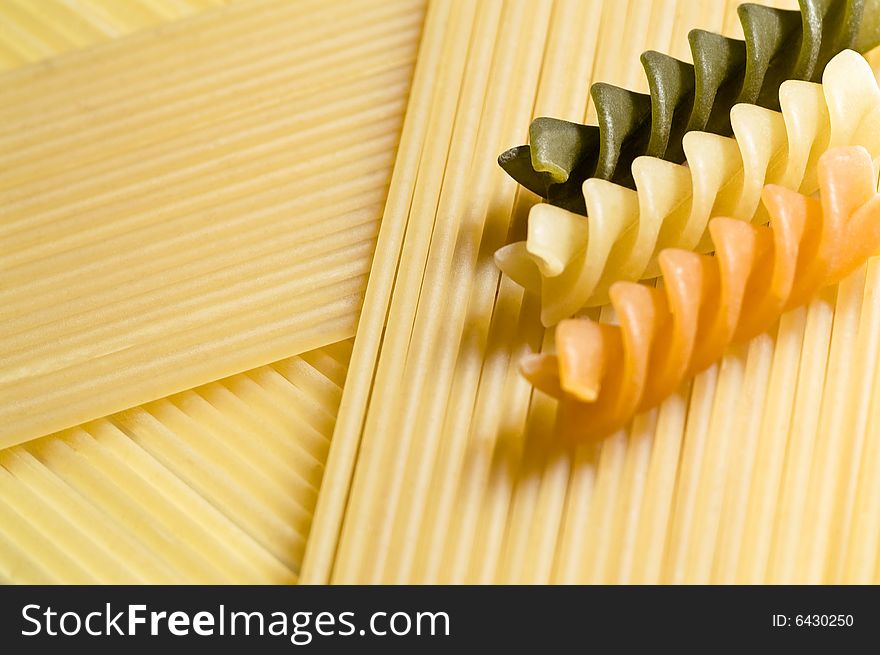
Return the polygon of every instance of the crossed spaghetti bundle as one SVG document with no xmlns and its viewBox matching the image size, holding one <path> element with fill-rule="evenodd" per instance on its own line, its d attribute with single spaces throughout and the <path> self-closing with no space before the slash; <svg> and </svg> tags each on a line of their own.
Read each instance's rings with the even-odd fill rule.
<svg viewBox="0 0 880 655">
<path fill-rule="evenodd" d="M 687 154 L 682 145 L 682 136 L 696 130 L 728 136 L 733 128 L 729 112 L 735 103 L 749 103 L 772 109 L 779 109 L 778 88 L 785 79 L 818 81 L 828 61 L 839 52 L 850 47 L 863 53 L 880 43 L 880 0 L 799 0 L 800 10 L 784 10 L 743 3 L 737 9 L 745 38 L 744 42 L 703 30 L 692 30 L 688 37 L 694 65 L 648 50 L 641 58 L 651 94 L 642 94 L 604 83 L 593 84 L 590 91 L 599 125 L 583 125 L 546 117 L 535 118 L 529 129 L 530 144 L 513 148 L 499 155 L 498 162 L 513 179 L 554 204 L 583 214 L 588 212 L 581 194 L 582 181 L 592 177 L 613 181 L 632 188 L 636 181 L 631 165 L 636 156 L 647 155 L 681 163 Z"/>
<path fill-rule="evenodd" d="M 766 185 L 761 196 L 770 217 L 770 226 L 760 226 L 725 217 L 714 218 L 708 225 L 716 254 L 707 256 L 680 249 L 667 249 L 659 255 L 663 289 L 630 282 L 618 282 L 611 286 L 610 298 L 620 325 L 604 324 L 580 317 L 563 321 L 556 328 L 557 355 L 537 354 L 524 359 L 521 370 L 538 388 L 562 398 L 560 422 L 570 437 L 602 436 L 624 426 L 635 413 L 655 407 L 688 377 L 701 371 L 720 358 L 729 343 L 748 340 L 770 328 L 783 312 L 805 303 L 819 288 L 838 282 L 880 249 L 880 196 L 876 192 L 876 175 L 870 154 L 862 146 L 830 149 L 818 161 L 819 199 L 775 185 Z"/>
<path fill-rule="evenodd" d="M 595 177 L 583 182 L 583 193 L 590 218 L 549 204 L 538 204 L 530 210 L 527 240 L 510 244 L 497 251 L 496 264 L 515 281 L 542 297 L 542 323 L 551 326 L 586 307 L 607 303 L 609 285 L 619 280 L 636 280 L 654 277 L 659 273 L 657 254 L 669 247 L 706 252 L 712 249 L 706 228 L 710 217 L 721 215 L 761 224 L 766 222 L 766 212 L 760 205 L 761 188 L 768 183 L 807 193 L 816 191 L 816 159 L 830 147 L 862 145 L 875 157 L 880 156 L 880 91 L 868 62 L 854 51 L 846 50 L 836 55 L 825 68 L 822 84 L 789 79 L 779 87 L 780 112 L 750 104 L 736 104 L 729 114 L 735 138 L 698 131 L 687 132 L 682 141 L 688 164 L 682 165 L 654 157 L 639 157 L 631 164 L 637 190 Z"/>
</svg>

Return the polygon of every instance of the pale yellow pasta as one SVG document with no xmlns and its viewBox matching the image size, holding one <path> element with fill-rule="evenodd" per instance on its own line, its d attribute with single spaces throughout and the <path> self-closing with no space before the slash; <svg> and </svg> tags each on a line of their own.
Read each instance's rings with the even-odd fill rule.
<svg viewBox="0 0 880 655">
<path fill-rule="evenodd" d="M 350 340 L 239 375 L 166 401 L 87 424 L 0 452 L 5 501 L 0 501 L 0 581 L 7 583 L 184 582 L 282 583 L 296 580 L 350 353 Z M 214 4 L 213 0 L 130 2 L 19 2 L 0 2 L 0 14 L 9 30 L 0 34 L 0 53 L 16 52 L 36 59 L 121 34 Z M 225 483 L 220 490 L 200 489 L 183 475 L 186 459 L 194 458 Z M 120 425 L 131 424 L 130 418 L 150 416 L 152 422 L 142 421 L 140 446 Z M 262 526 L 242 522 L 242 513 L 274 517 Z M 266 488 L 265 480 L 281 491 L 255 500 L 257 490 Z M 95 543 L 108 544 L 94 531 L 113 536 L 109 554 Z M 0 64 L 19 65 L 21 57 Z"/>
<path fill-rule="evenodd" d="M 289 583 L 297 581 L 352 346 L 349 340 L 314 351 L 0 451 L 0 581 L 7 583 L 203 583 Z"/>
<path fill-rule="evenodd" d="M 0 81 L 0 410 L 0 446 L 18 443 L 354 335 L 425 11 L 421 0 L 358 0 L 357 4 L 272 1 L 237 3 L 172 23 L 161 31 L 146 31 L 53 61 L 10 71 Z"/>
<path fill-rule="evenodd" d="M 410 142 L 405 130 L 398 167 L 402 184 L 399 197 L 392 192 L 383 223 L 400 241 L 383 250 L 380 236 L 378 261 L 387 273 L 372 278 L 366 306 L 327 473 L 339 482 L 353 463 L 352 452 L 361 444 L 350 493 L 343 484 L 322 490 L 314 531 L 307 550 L 304 579 L 340 581 L 490 581 L 496 578 L 514 482 L 493 486 L 518 471 L 519 461 L 543 462 L 546 444 L 524 453 L 525 423 L 538 433 L 552 423 L 552 401 L 529 408 L 529 390 L 515 370 L 515 357 L 540 343 L 542 333 L 533 304 L 522 305 L 522 292 L 494 269 L 490 254 L 505 234 L 515 188 L 494 165 L 494 147 L 515 138 L 533 111 L 584 120 L 587 84 L 565 84 L 569 70 L 598 74 L 619 75 L 621 53 L 582 48 L 584 25 L 589 25 L 608 40 L 632 18 L 649 29 L 667 11 L 665 3 L 479 3 L 476 18 L 469 2 L 432 5 L 422 52 L 438 53 L 438 60 L 425 59 L 425 78 L 416 77 L 407 121 L 426 130 Z M 499 119 L 482 122 L 476 145 L 450 134 L 456 106 L 479 107 Z M 464 75 L 459 55 L 470 42 L 483 48 L 497 40 L 494 47 L 517 53 L 517 59 L 471 56 Z M 458 223 L 442 208 L 466 188 L 470 198 Z M 545 50 L 544 61 L 570 56 L 570 66 L 540 66 L 542 57 L 524 55 L 524 43 Z M 545 498 L 557 515 L 566 494 L 561 488 Z M 435 153 L 449 149 L 450 166 L 438 168 Z M 384 334 L 370 316 L 388 316 Z M 548 576 L 553 566 L 545 558 L 536 570 Z M 708 8 L 694 2 L 695 13 L 709 19 Z M 518 216 L 527 208 L 525 197 L 513 209 Z M 476 79 L 488 79 L 488 90 L 469 83 Z M 521 517 L 529 516 L 529 501 L 523 496 Z M 444 47 L 451 53 L 446 65 L 439 65 Z M 564 481 L 566 468 L 560 461 L 557 482 Z M 482 235 L 479 254 L 469 241 Z M 496 444 L 506 454 L 492 457 Z M 549 530 L 540 543 L 552 544 Z M 499 492 L 483 494 L 487 484 Z M 670 32 L 654 39 L 669 41 Z M 345 517 L 340 538 L 338 519 Z M 390 393 L 407 387 L 407 394 Z"/>
<path fill-rule="evenodd" d="M 98 43 L 171 20 L 183 18 L 204 10 L 226 4 L 228 0 L 127 0 L 123 2 L 100 0 L 38 0 L 1 0 L 0 8 L 0 71 L 15 68 L 22 65 Z"/>
<path fill-rule="evenodd" d="M 838 570 L 858 571 L 860 580 L 876 580 L 878 530 L 870 477 L 877 469 L 862 457 L 876 449 L 875 385 L 877 336 L 877 266 L 864 291 L 864 303 L 875 308 L 860 317 L 853 349 L 834 348 L 835 360 L 857 366 L 857 376 L 837 376 L 840 389 L 825 395 L 823 384 L 834 297 L 823 297 L 804 310 L 787 315 L 777 330 L 735 350 L 664 403 L 606 441 L 573 448 L 552 441 L 555 402 L 525 386 L 515 367 L 521 353 L 553 347 L 541 328 L 539 298 L 491 268 L 493 247 L 506 241 L 509 215 L 514 233 L 525 235 L 527 212 L 536 199 L 507 178 L 491 176 L 497 149 L 522 141 L 530 115 L 554 115 L 583 122 L 590 75 L 616 83 L 637 79 L 637 54 L 648 43 L 661 51 L 680 46 L 691 27 L 717 29 L 735 24 L 732 1 L 721 11 L 711 2 L 541 2 L 548 14 L 533 15 L 525 27 L 516 12 L 502 11 L 509 39 L 542 55 L 512 64 L 521 73 L 513 93 L 501 70 L 491 76 L 488 100 L 465 84 L 488 64 L 475 54 L 466 68 L 455 54 L 497 37 L 501 48 L 510 43 L 452 3 L 432 6 L 423 46 L 423 77 L 417 76 L 374 271 L 328 467 L 331 484 L 323 487 L 302 578 L 311 582 L 697 582 L 767 581 L 775 528 L 786 506 L 778 501 L 784 470 L 803 466 L 813 493 L 825 493 L 834 516 L 818 525 L 797 521 L 790 525 L 806 538 L 822 531 L 823 543 L 814 556 L 825 564 L 822 581 L 841 581 Z M 831 472 L 819 465 L 818 454 L 798 449 L 816 414 L 816 388 L 826 408 L 838 397 L 850 398 L 856 415 L 853 448 Z M 453 139 L 452 118 L 465 121 L 458 107 L 483 107 L 485 139 L 498 139 L 495 151 Z M 464 188 L 472 199 L 460 223 L 438 208 Z M 648 13 L 646 43 L 623 37 L 631 12 Z M 845 293 L 836 311 L 857 315 L 863 301 Z M 799 556 L 791 579 L 812 580 L 806 558 Z M 527 102 L 502 109 L 492 98 L 523 99 Z M 861 471 L 851 489 L 846 483 L 853 466 Z M 532 65 L 566 59 L 570 67 Z M 832 537 L 839 523 L 846 537 L 837 544 Z M 858 516 L 847 498 L 858 498 Z M 605 308 L 601 320 L 614 320 Z"/>
<path fill-rule="evenodd" d="M 431 2 L 351 369 L 334 430 L 348 348 L 287 360 L 292 368 L 270 366 L 0 452 L 0 577 L 5 581 L 56 582 L 152 581 L 351 582 L 878 582 L 878 488 L 880 272 L 878 260 L 744 348 L 736 349 L 664 403 L 606 441 L 575 448 L 552 441 L 555 401 L 531 390 L 516 368 L 523 353 L 554 348 L 540 322 L 540 299 L 497 271 L 492 255 L 511 232 L 531 236 L 510 252 L 529 288 L 539 288 L 542 273 L 564 270 L 575 248 L 588 245 L 576 225 L 526 224 L 534 199 L 497 169 L 493 158 L 506 144 L 522 142 L 530 117 L 544 113 L 584 122 L 591 78 L 633 86 L 642 83 L 636 55 L 648 46 L 683 58 L 688 29 L 736 30 L 735 1 L 720 7 L 702 0 Z M 692 161 L 706 155 L 700 174 L 655 160 L 639 160 L 637 193 L 595 187 L 610 227 L 622 230 L 621 240 L 607 242 L 607 255 L 626 264 L 653 256 L 650 234 L 614 225 L 613 205 L 660 225 L 672 205 L 675 225 L 698 231 L 700 217 L 687 196 L 698 181 L 701 208 L 724 200 L 728 211 L 749 211 L 748 190 L 764 172 L 767 140 L 748 147 L 719 139 L 693 144 Z M 792 100 L 781 142 L 824 144 L 771 156 L 767 168 L 789 180 L 802 177 L 833 136 L 816 137 L 826 99 L 815 91 Z M 82 159 L 83 178 L 65 168 L 62 129 L 65 109 L 48 93 L 39 109 L 60 120 L 45 128 L 54 145 L 30 144 L 32 156 L 21 160 L 19 182 L 39 179 L 40 162 L 72 183 L 110 168 Z M 349 285 L 340 281 L 278 311 L 303 311 Z M 334 433 L 313 527 L 308 519 L 330 433 Z M 44 244 L 58 257 L 82 236 L 71 222 L 61 242 Z M 768 113 L 744 121 L 779 136 Z M 316 227 L 314 256 L 337 235 Z M 200 243 L 196 239 L 185 269 L 197 278 Z M 37 251 L 35 242 L 9 253 L 22 264 Z M 50 309 L 23 294 L 17 300 L 49 316 Z M 359 212 L 367 235 L 370 207 L 381 212 L 381 198 Z M 114 281 L 105 281 L 97 298 L 115 298 Z M 94 133 L 124 140 L 124 131 L 98 127 Z M 367 193 L 379 175 L 360 179 L 359 193 Z M 315 209 L 295 229 L 328 216 Z M 557 252 L 553 229 L 571 242 Z M 176 302 L 187 295 L 180 286 L 166 297 Z M 107 89 L 105 99 L 119 102 L 122 91 Z M 868 111 L 862 125 L 877 125 L 878 115 Z M 170 76 L 150 92 L 187 78 Z M 744 157 L 758 166 L 740 174 Z M 168 112 L 162 129 L 173 129 L 173 112 Z M 357 300 L 339 315 L 355 316 Z M 152 108 L 161 119 L 166 97 Z M 269 177 L 262 198 L 274 198 Z M 245 368 L 255 349 L 237 359 Z M 164 547 L 172 534 L 181 548 Z"/>
</svg>

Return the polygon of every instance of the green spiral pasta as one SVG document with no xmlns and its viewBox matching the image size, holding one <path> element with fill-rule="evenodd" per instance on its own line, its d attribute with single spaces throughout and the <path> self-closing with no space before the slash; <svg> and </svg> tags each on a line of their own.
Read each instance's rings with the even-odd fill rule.
<svg viewBox="0 0 880 655">
<path fill-rule="evenodd" d="M 682 138 L 686 132 L 699 130 L 727 136 L 731 134 L 730 109 L 737 103 L 756 104 L 770 109 L 779 110 L 778 89 L 787 78 L 818 82 L 828 61 L 845 48 L 865 52 L 880 44 L 880 0 L 799 0 L 800 10 L 782 10 L 748 3 L 737 7 L 745 38 L 744 42 L 702 30 L 692 30 L 688 36 L 694 65 L 651 50 L 641 55 L 650 93 L 642 94 L 601 82 L 593 84 L 590 91 L 599 125 L 584 125 L 548 117 L 537 117 L 529 127 L 529 144 L 512 148 L 499 155 L 498 164 L 519 183 L 556 206 L 586 215 L 582 184 L 588 177 L 602 178 L 634 189 L 631 165 L 636 156 L 647 155 L 678 163 L 684 162 Z"/>
</svg>

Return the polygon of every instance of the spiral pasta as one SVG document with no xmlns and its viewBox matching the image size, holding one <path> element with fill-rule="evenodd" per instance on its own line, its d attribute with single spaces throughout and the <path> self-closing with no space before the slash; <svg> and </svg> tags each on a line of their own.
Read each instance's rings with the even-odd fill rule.
<svg viewBox="0 0 880 655">
<path fill-rule="evenodd" d="M 617 280 L 638 280 L 658 275 L 657 253 L 669 247 L 706 252 L 710 249 L 706 227 L 710 216 L 722 215 L 756 223 L 766 223 L 766 214 L 759 201 L 763 184 L 773 184 L 808 193 L 816 189 L 816 160 L 829 146 L 862 145 L 875 157 L 880 156 L 880 92 L 869 63 L 857 53 L 846 50 L 835 56 L 825 69 L 822 85 L 793 80 L 782 83 L 779 92 L 781 113 L 754 105 L 738 104 L 730 112 L 735 138 L 695 131 L 685 134 L 683 142 L 688 161 L 685 166 L 650 157 L 638 157 L 632 165 L 636 191 L 595 177 L 582 184 L 590 219 L 550 204 L 538 204 L 530 210 L 527 239 L 501 248 L 496 254 L 496 265 L 517 283 L 542 296 L 542 321 L 549 327 L 587 307 L 606 303 L 610 285 Z"/>
<path fill-rule="evenodd" d="M 571 436 L 601 436 L 621 427 L 637 412 L 655 407 L 687 378 L 714 363 L 730 342 L 745 341 L 769 329 L 784 311 L 805 303 L 820 288 L 839 281 L 880 250 L 880 196 L 876 192 L 876 175 L 870 154 L 859 146 L 830 149 L 818 159 L 819 199 L 770 184 L 763 189 L 762 200 L 770 216 L 769 228 L 726 217 L 713 218 L 708 227 L 716 254 L 707 256 L 680 249 L 664 249 L 659 258 L 663 289 L 631 282 L 616 282 L 609 292 L 620 325 L 601 324 L 582 317 L 562 321 L 556 328 L 557 355 L 539 354 L 525 358 L 520 369 L 535 386 L 562 399 L 560 421 Z"/>
<path fill-rule="evenodd" d="M 745 38 L 744 42 L 702 30 L 692 30 L 688 36 L 694 66 L 654 51 L 644 52 L 641 58 L 651 94 L 641 94 L 601 82 L 590 87 L 599 125 L 583 125 L 546 117 L 535 118 L 529 129 L 530 144 L 513 148 L 499 155 L 498 162 L 515 180 L 555 205 L 583 214 L 587 211 L 581 191 L 583 180 L 593 177 L 619 183 L 632 189 L 637 182 L 630 165 L 637 156 L 646 155 L 680 163 L 687 153 L 682 149 L 682 138 L 687 131 L 699 130 L 728 136 L 732 131 L 730 109 L 736 103 L 749 103 L 772 109 L 779 109 L 778 89 L 783 79 L 818 81 L 828 60 L 837 53 L 849 47 L 864 52 L 880 43 L 880 0 L 799 0 L 800 11 L 782 10 L 749 3 L 737 7 Z"/>
</svg>

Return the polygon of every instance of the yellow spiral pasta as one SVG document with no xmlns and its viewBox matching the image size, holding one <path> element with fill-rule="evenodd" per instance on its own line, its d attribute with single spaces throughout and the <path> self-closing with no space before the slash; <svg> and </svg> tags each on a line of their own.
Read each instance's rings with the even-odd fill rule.
<svg viewBox="0 0 880 655">
<path fill-rule="evenodd" d="M 822 85 L 801 81 L 785 81 L 780 88 L 781 113 L 753 105 L 735 105 L 730 113 L 735 138 L 695 131 L 686 134 L 683 141 L 687 164 L 681 165 L 650 157 L 638 157 L 631 166 L 637 191 L 600 179 L 587 179 L 583 186 L 589 218 L 548 204 L 534 205 L 529 215 L 527 240 L 507 245 L 496 252 L 496 263 L 509 277 L 529 290 L 541 294 L 543 323 L 549 327 L 587 307 L 607 303 L 609 286 L 619 280 L 639 280 L 659 275 L 658 253 L 669 247 L 705 252 L 711 249 L 706 228 L 710 217 L 722 215 L 762 225 L 767 219 L 759 201 L 764 184 L 773 184 L 810 194 L 816 189 L 816 161 L 828 147 L 862 145 L 874 157 L 880 156 L 880 91 L 869 64 L 857 53 L 848 49 L 835 56 L 824 70 Z"/>
<path fill-rule="evenodd" d="M 620 325 L 601 324 L 582 317 L 563 321 L 556 327 L 557 356 L 543 354 L 526 358 L 521 369 L 536 386 L 563 398 L 561 420 L 565 431 L 576 437 L 604 435 L 625 425 L 636 412 L 653 408 L 677 389 L 685 377 L 696 374 L 720 358 L 729 343 L 748 340 L 770 328 L 784 311 L 805 303 L 820 288 L 839 281 L 880 249 L 880 196 L 876 192 L 876 174 L 869 153 L 860 146 L 830 149 L 819 158 L 817 169 L 820 198 L 806 196 L 777 185 L 766 185 L 761 195 L 771 226 L 758 226 L 728 217 L 713 218 L 708 227 L 716 254 L 700 255 L 685 249 L 665 249 L 658 257 L 664 285 L 662 289 L 631 282 L 616 282 L 608 291 Z"/>
</svg>

